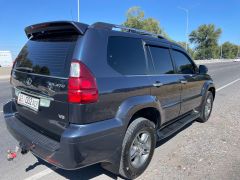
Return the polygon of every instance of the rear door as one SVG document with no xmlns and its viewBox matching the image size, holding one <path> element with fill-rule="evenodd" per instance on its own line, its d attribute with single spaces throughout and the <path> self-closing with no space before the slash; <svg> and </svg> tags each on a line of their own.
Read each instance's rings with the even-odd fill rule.
<svg viewBox="0 0 240 180">
<path fill-rule="evenodd" d="M 18 113 L 17 114 L 18 118 L 22 121 L 38 131 L 55 139 L 59 140 L 61 134 L 68 125 L 68 111 L 67 92 L 68 78 L 71 60 L 78 35 L 72 35 L 65 33 L 49 33 L 45 34 L 40 34 L 33 37 L 27 42 L 16 59 L 16 62 L 13 68 L 12 77 L 11 81 L 13 85 L 13 97 L 14 97 Z"/>
<path fill-rule="evenodd" d="M 180 113 L 181 115 L 186 113 L 200 106 L 201 100 L 201 91 L 204 83 L 204 79 L 199 75 L 197 66 L 195 65 L 191 59 L 185 52 L 180 50 L 181 49 L 173 49 L 172 51 L 172 55 L 174 59 L 176 65 L 177 71 L 180 77 L 180 81 L 182 85 L 181 100 L 181 109 Z"/>
<path fill-rule="evenodd" d="M 164 118 L 162 123 L 163 123 L 171 120 L 175 118 L 179 115 L 180 107 L 180 100 L 181 84 L 180 84 L 178 76 L 174 73 L 174 68 L 170 54 L 169 46 L 167 44 L 163 44 L 158 46 L 153 46 L 149 45 L 146 47 L 148 52 L 148 60 L 150 59 L 152 62 L 149 63 L 149 69 L 151 76 L 152 87 L 151 90 L 151 94 L 157 97 L 161 104 L 164 110 L 165 120 Z"/>
</svg>

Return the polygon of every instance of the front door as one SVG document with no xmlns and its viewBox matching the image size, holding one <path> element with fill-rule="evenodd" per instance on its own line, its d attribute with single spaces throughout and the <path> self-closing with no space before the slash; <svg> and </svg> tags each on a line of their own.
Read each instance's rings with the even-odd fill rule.
<svg viewBox="0 0 240 180">
<path fill-rule="evenodd" d="M 172 50 L 172 55 L 176 65 L 178 76 L 179 74 L 180 81 L 182 85 L 181 100 L 181 108 L 180 115 L 184 114 L 200 106 L 201 100 L 201 92 L 204 82 L 204 81 L 198 73 L 198 69 L 191 59 L 185 52 L 175 49 Z"/>
</svg>

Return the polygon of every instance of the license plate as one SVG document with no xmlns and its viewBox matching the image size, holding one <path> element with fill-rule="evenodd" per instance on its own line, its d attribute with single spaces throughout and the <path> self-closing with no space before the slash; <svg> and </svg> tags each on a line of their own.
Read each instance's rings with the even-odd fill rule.
<svg viewBox="0 0 240 180">
<path fill-rule="evenodd" d="M 19 93 L 17 103 L 21 105 L 25 106 L 36 111 L 38 111 L 39 105 L 39 99 L 37 98 L 32 97 L 21 93 Z"/>
</svg>

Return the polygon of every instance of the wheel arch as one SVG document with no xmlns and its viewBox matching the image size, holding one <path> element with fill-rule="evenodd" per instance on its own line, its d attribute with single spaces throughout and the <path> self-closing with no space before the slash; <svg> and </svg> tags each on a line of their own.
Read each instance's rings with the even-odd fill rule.
<svg viewBox="0 0 240 180">
<path fill-rule="evenodd" d="M 212 92 L 213 96 L 213 99 L 215 99 L 216 91 L 215 87 L 210 87 L 209 86 L 208 91 Z"/>
<path fill-rule="evenodd" d="M 202 87 L 201 94 L 203 98 L 204 98 L 207 92 L 210 91 L 215 94 L 214 95 L 214 97 L 216 93 L 216 89 L 214 84 L 212 80 L 209 80 L 205 82 Z"/>
<path fill-rule="evenodd" d="M 215 86 L 212 80 L 208 80 L 210 81 L 206 81 L 203 86 L 202 89 L 201 93 L 202 97 L 202 99 L 200 109 L 202 109 L 204 102 L 206 96 L 208 91 L 212 92 L 213 93 L 213 97 L 215 100 L 216 90 Z"/>
<path fill-rule="evenodd" d="M 141 109 L 134 113 L 128 123 L 128 126 L 136 119 L 140 117 L 141 117 L 145 118 L 149 120 L 155 124 L 155 128 L 158 129 L 160 127 L 161 123 L 161 116 L 159 111 L 154 107 L 146 107 L 142 109 Z"/>
<path fill-rule="evenodd" d="M 138 96 L 132 97 L 126 100 L 121 104 L 117 113 L 116 117 L 122 119 L 126 129 L 129 125 L 135 119 L 139 117 L 143 117 L 152 121 L 156 126 L 157 129 L 160 126 L 164 119 L 164 113 L 162 107 L 160 103 L 155 96 L 151 96 L 145 95 L 147 96 Z"/>
</svg>

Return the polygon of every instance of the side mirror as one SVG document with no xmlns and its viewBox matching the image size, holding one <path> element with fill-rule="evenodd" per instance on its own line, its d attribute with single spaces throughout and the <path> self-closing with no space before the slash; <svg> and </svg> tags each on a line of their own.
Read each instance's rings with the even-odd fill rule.
<svg viewBox="0 0 240 180">
<path fill-rule="evenodd" d="M 199 74 L 207 74 L 208 70 L 208 68 L 204 65 L 200 65 L 199 68 Z"/>
</svg>

